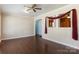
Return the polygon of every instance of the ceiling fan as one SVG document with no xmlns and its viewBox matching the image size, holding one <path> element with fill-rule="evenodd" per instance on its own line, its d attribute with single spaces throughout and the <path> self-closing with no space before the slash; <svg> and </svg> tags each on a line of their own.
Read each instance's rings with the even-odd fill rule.
<svg viewBox="0 0 79 59">
<path fill-rule="evenodd" d="M 42 8 L 37 7 L 37 4 L 33 4 L 31 7 L 23 6 L 25 7 L 25 11 L 26 11 L 30 12 L 28 11 L 33 10 L 33 12 L 36 12 L 38 10 L 42 10 Z"/>
</svg>

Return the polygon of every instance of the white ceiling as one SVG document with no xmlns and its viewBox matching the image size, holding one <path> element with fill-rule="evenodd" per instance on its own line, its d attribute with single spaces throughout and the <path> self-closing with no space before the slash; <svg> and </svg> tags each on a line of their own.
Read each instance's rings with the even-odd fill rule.
<svg viewBox="0 0 79 59">
<path fill-rule="evenodd" d="M 37 4 L 37 7 L 41 7 L 42 9 L 43 10 L 38 10 L 35 14 L 32 10 L 32 12 L 28 14 L 24 12 L 24 5 L 29 6 L 33 5 L 31 4 L 2 4 L 0 5 L 2 9 L 2 11 L 3 13 L 8 14 L 18 15 L 29 16 L 38 16 L 39 15 L 50 11 L 64 6 L 68 4 Z"/>
</svg>

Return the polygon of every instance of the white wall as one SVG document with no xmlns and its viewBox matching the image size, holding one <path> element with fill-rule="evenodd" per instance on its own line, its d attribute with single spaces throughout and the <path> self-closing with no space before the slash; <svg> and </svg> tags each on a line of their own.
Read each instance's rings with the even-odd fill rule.
<svg viewBox="0 0 79 59">
<path fill-rule="evenodd" d="M 2 18 L 3 22 L 3 35 L 4 39 L 9 39 L 21 37 L 33 36 L 34 34 L 34 18 L 33 17 L 25 16 L 21 16 L 7 15 L 3 15 L 3 20 Z"/>
<path fill-rule="evenodd" d="M 0 12 L 0 40 L 1 38 L 1 10 Z"/>
<path fill-rule="evenodd" d="M 43 33 L 45 32 L 45 17 L 48 16 L 53 16 L 57 15 L 62 14 L 69 11 L 74 8 L 76 8 L 78 13 L 78 23 L 79 21 L 79 5 L 69 5 L 65 6 L 61 8 L 54 10 L 51 11 L 47 13 L 40 15 L 36 17 L 35 16 L 35 20 L 40 19 L 42 19 L 42 37 L 45 39 L 56 42 L 66 45 L 72 47 L 79 49 L 79 40 L 77 41 L 72 39 L 72 28 L 61 28 L 57 27 L 53 28 L 48 28 L 48 33 L 47 34 Z M 79 22 L 78 24 L 78 31 L 79 29 Z M 79 31 L 78 32 L 79 34 Z M 79 35 L 78 34 L 78 36 L 79 36 Z"/>
</svg>

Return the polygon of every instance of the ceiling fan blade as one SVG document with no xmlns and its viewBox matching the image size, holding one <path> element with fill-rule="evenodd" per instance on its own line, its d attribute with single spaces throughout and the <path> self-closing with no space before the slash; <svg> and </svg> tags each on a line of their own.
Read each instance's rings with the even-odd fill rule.
<svg viewBox="0 0 79 59">
<path fill-rule="evenodd" d="M 42 8 L 36 8 L 34 9 L 42 10 Z"/>
<path fill-rule="evenodd" d="M 27 9 L 27 11 L 31 10 L 32 9 Z"/>
<path fill-rule="evenodd" d="M 32 8 L 36 7 L 36 4 L 34 4 L 33 3 Z"/>
<path fill-rule="evenodd" d="M 35 11 L 37 10 L 33 9 L 34 12 L 37 12 Z"/>
</svg>

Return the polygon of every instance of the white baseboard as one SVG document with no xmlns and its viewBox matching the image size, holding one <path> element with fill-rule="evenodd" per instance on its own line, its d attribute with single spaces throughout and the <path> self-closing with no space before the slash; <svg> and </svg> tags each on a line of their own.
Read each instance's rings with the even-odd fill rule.
<svg viewBox="0 0 79 59">
<path fill-rule="evenodd" d="M 7 40 L 19 38 L 26 37 L 35 36 L 34 33 L 33 35 L 23 36 L 16 37 L 6 38 L 1 39 L 3 40 Z"/>
<path fill-rule="evenodd" d="M 79 47 L 78 47 L 71 45 L 61 42 L 55 40 L 47 39 L 45 40 L 47 40 L 55 42 L 63 45 L 68 46 L 75 49 L 79 49 Z M 45 39 L 45 38 L 44 37 L 44 39 Z"/>
</svg>

